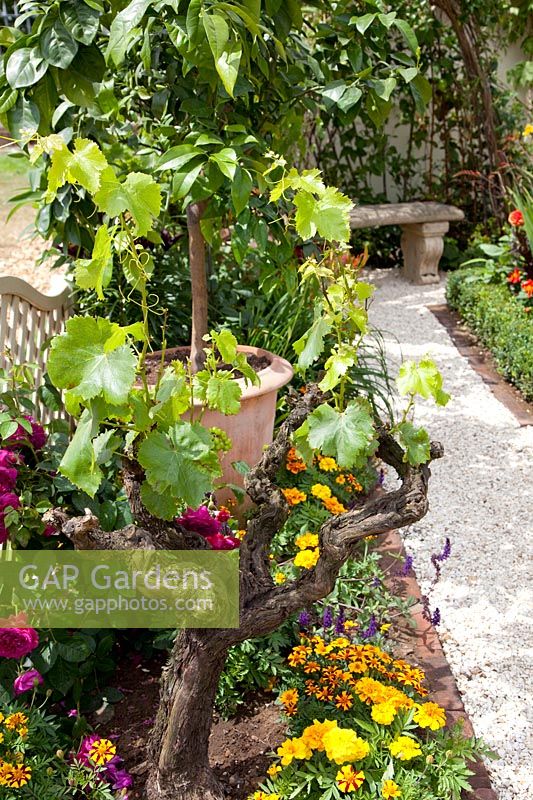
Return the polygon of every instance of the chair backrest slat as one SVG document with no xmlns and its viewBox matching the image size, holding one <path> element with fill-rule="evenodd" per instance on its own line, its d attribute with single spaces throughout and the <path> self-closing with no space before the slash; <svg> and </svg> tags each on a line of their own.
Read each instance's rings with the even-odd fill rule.
<svg viewBox="0 0 533 800">
<path fill-rule="evenodd" d="M 5 351 L 9 349 L 11 358 L 16 364 L 31 363 L 37 364 L 36 385 L 39 385 L 45 370 L 45 355 L 42 351 L 43 344 L 54 335 L 60 333 L 69 314 L 71 305 L 71 293 L 68 287 L 55 296 L 44 295 L 21 278 L 11 277 L 0 277 L 0 366 L 6 368 L 8 364 Z M 49 413 L 47 409 L 41 408 L 36 395 L 35 397 L 36 409 L 45 422 L 55 415 Z"/>
</svg>

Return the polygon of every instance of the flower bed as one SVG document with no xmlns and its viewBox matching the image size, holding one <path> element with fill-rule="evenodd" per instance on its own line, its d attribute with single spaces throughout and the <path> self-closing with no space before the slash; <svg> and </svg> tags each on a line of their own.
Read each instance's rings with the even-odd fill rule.
<svg viewBox="0 0 533 800">
<path fill-rule="evenodd" d="M 459 270 L 449 276 L 446 295 L 448 303 L 452 309 L 456 310 L 481 341 L 492 353 L 503 376 L 518 387 L 528 400 L 533 400 L 533 321 L 526 311 L 523 303 L 518 297 L 513 295 L 506 286 L 483 282 L 479 279 L 480 270 L 476 267 Z"/>
</svg>

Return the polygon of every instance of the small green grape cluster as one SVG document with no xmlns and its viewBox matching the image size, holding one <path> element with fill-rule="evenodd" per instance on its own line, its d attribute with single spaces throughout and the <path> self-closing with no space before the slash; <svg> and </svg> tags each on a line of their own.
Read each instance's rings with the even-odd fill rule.
<svg viewBox="0 0 533 800">
<path fill-rule="evenodd" d="M 221 452 L 229 452 L 232 447 L 232 442 L 230 438 L 226 432 L 221 429 L 217 427 L 213 427 L 209 429 L 213 442 L 215 450 Z"/>
</svg>

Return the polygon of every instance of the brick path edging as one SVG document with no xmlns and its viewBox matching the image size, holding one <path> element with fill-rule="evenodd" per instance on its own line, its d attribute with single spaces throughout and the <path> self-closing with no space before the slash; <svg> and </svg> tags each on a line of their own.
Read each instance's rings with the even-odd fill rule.
<svg viewBox="0 0 533 800">
<path fill-rule="evenodd" d="M 386 571 L 390 567 L 388 582 L 396 595 L 416 598 L 416 603 L 411 607 L 410 611 L 415 627 L 401 626 L 401 633 L 409 642 L 413 649 L 414 658 L 420 667 L 425 671 L 433 700 L 446 710 L 448 722 L 452 724 L 459 719 L 463 719 L 465 735 L 471 737 L 474 732 L 470 721 L 466 713 L 461 696 L 440 642 L 436 629 L 424 619 L 422 611 L 421 592 L 414 571 L 404 578 L 397 575 L 399 561 L 390 554 L 399 555 L 405 558 L 406 553 L 402 539 L 398 531 L 391 531 L 381 541 L 377 549 L 383 553 L 381 565 Z M 474 791 L 463 794 L 464 800 L 499 800 L 493 788 L 485 765 L 481 760 L 468 765 L 474 773 L 469 780 Z"/>
</svg>

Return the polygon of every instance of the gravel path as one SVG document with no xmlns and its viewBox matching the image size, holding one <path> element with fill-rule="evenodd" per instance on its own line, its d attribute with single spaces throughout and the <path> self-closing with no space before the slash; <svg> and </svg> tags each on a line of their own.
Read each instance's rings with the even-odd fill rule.
<svg viewBox="0 0 533 800">
<path fill-rule="evenodd" d="M 441 551 L 446 535 L 452 539 L 452 554 L 431 599 L 432 608 L 439 607 L 443 618 L 438 632 L 475 731 L 500 754 L 502 760 L 487 763 L 495 789 L 501 800 L 527 800 L 533 791 L 533 702 L 530 671 L 533 656 L 532 547 L 533 516 L 531 509 L 533 462 L 533 426 L 520 428 L 514 416 L 495 397 L 454 346 L 447 333 L 426 306 L 444 302 L 444 286 L 412 286 L 403 281 L 396 271 L 373 271 L 371 279 L 379 288 L 369 314 L 372 323 L 383 331 L 395 366 L 401 358 L 418 358 L 430 353 L 444 375 L 444 386 L 454 397 L 444 410 L 422 401 L 417 408 L 417 421 L 428 428 L 432 438 L 444 443 L 446 457 L 432 466 L 429 515 L 406 531 L 406 546 L 414 558 L 416 572 L 423 590 L 427 591 L 433 575 L 430 554 Z"/>
</svg>

